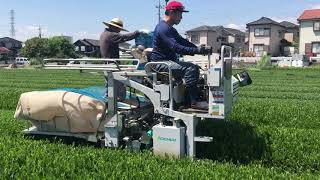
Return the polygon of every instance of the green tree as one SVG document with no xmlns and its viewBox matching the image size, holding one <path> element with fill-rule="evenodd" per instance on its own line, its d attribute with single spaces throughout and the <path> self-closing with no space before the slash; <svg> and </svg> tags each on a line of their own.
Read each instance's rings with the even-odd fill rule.
<svg viewBox="0 0 320 180">
<path fill-rule="evenodd" d="M 22 50 L 22 55 L 31 59 L 32 58 L 38 59 L 49 58 L 75 58 L 74 45 L 64 38 L 62 37 L 54 37 L 49 39 L 47 38 L 34 38 L 30 39 L 25 42 L 25 46 Z"/>
<path fill-rule="evenodd" d="M 75 53 L 74 49 L 75 49 L 74 45 L 64 38 L 62 37 L 54 37 L 49 39 L 49 50 L 50 54 L 49 55 L 50 57 L 59 58 L 73 58 L 76 56 Z"/>
<path fill-rule="evenodd" d="M 30 58 L 35 58 L 40 59 L 49 57 L 49 39 L 45 38 L 40 38 L 36 37 L 28 40 L 25 42 L 25 46 L 22 48 L 21 52 L 23 56 Z"/>
</svg>

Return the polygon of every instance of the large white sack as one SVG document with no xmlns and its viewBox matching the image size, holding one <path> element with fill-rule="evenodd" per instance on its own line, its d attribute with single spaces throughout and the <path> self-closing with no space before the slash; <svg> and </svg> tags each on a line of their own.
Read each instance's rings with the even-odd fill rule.
<svg viewBox="0 0 320 180">
<path fill-rule="evenodd" d="M 71 92 L 63 91 L 36 91 L 22 94 L 18 103 L 14 117 L 20 119 L 33 120 L 31 121 L 35 126 L 39 126 L 39 121 L 41 121 L 56 127 L 58 129 L 64 131 L 69 131 L 75 133 L 92 133 L 96 131 L 100 123 L 99 121 L 105 106 L 104 103 L 93 98 L 83 95 Z"/>
</svg>

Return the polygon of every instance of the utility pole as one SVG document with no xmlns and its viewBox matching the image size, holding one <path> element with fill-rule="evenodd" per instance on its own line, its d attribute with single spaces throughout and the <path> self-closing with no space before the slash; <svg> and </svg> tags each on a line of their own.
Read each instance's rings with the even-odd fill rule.
<svg viewBox="0 0 320 180">
<path fill-rule="evenodd" d="M 40 25 L 38 29 L 39 33 L 39 38 L 42 38 L 42 30 Z"/>
<path fill-rule="evenodd" d="M 158 5 L 156 7 L 158 10 L 158 15 L 159 23 L 161 20 L 161 9 L 162 9 L 166 8 L 162 5 L 161 4 L 161 0 L 158 0 Z M 169 0 L 165 0 L 166 4 L 166 6 Z"/>
<path fill-rule="evenodd" d="M 10 32 L 11 38 L 14 38 L 15 36 L 15 14 L 14 10 L 10 10 L 10 26 L 11 24 Z"/>
<path fill-rule="evenodd" d="M 155 7 L 158 9 L 158 20 L 160 23 L 161 19 L 161 8 L 162 8 L 161 4 L 161 0 L 158 0 L 159 3 L 158 6 Z"/>
</svg>

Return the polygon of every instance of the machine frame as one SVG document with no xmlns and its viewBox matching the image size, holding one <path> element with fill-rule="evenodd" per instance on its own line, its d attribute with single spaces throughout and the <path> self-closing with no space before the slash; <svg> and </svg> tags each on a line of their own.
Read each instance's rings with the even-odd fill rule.
<svg viewBox="0 0 320 180">
<path fill-rule="evenodd" d="M 101 120 L 108 119 L 104 125 L 104 132 L 98 131 L 95 134 L 81 133 L 76 134 L 67 132 L 46 132 L 42 125 L 24 130 L 24 133 L 34 135 L 43 135 L 81 138 L 93 142 L 103 141 L 105 147 L 116 148 L 120 147 L 120 142 L 126 138 L 120 134 L 123 127 L 121 120 L 121 114 L 117 106 L 117 82 L 141 92 L 149 99 L 154 109 L 154 113 L 163 116 L 168 121 L 172 121 L 172 126 L 165 125 L 161 120 L 158 129 L 153 129 L 162 131 L 173 129 L 173 133 L 178 132 L 177 138 L 180 144 L 176 152 L 171 153 L 170 146 L 170 142 L 162 144 L 161 147 L 154 147 L 155 154 L 165 155 L 164 154 L 180 157 L 188 156 L 193 159 L 196 155 L 196 143 L 201 142 L 205 143 L 214 141 L 212 137 L 203 137 L 197 136 L 196 127 L 199 121 L 208 119 L 215 120 L 225 120 L 226 116 L 231 112 L 233 103 L 238 91 L 239 82 L 232 78 L 232 48 L 228 46 L 222 46 L 220 60 L 216 61 L 212 61 L 209 55 L 208 70 L 201 74 L 206 77 L 206 83 L 209 89 L 209 108 L 208 113 L 188 112 L 189 113 L 178 111 L 174 106 L 174 86 L 172 73 L 169 67 L 169 82 L 159 82 L 157 72 L 153 72 L 142 70 L 137 70 L 140 64 L 139 60 L 133 59 L 63 59 L 56 60 L 54 59 L 46 59 L 43 68 L 48 69 L 94 70 L 103 71 L 108 83 L 108 102 Z M 153 83 L 151 88 L 136 80 L 140 78 L 151 78 Z M 150 62 L 145 65 L 146 70 L 153 65 L 163 64 L 170 67 L 169 62 Z M 53 61 L 65 62 L 76 61 L 81 62 L 78 64 L 67 64 L 63 65 L 49 63 Z M 104 61 L 105 65 L 98 65 L 86 64 L 93 61 Z M 127 61 L 132 62 L 131 65 L 119 65 L 120 61 Z M 157 151 L 157 148 L 161 148 L 161 152 Z M 156 138 L 154 134 L 153 139 Z"/>
</svg>

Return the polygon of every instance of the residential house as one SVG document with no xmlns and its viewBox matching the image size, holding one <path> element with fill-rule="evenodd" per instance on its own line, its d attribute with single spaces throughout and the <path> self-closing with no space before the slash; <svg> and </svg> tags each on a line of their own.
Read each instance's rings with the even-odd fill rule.
<svg viewBox="0 0 320 180">
<path fill-rule="evenodd" d="M 300 41 L 299 50 L 300 54 L 303 54 L 311 56 L 320 56 L 320 9 L 314 9 L 310 10 L 305 10 L 301 16 L 298 19 L 300 26 Z"/>
<path fill-rule="evenodd" d="M 81 54 L 83 54 L 89 57 L 100 57 L 100 40 L 86 39 L 82 39 L 84 40 L 79 40 L 74 43 L 76 53 Z M 119 44 L 120 49 L 125 49 L 123 50 L 130 49 L 131 45 L 131 44 L 125 42 Z"/>
<path fill-rule="evenodd" d="M 288 42 L 293 43 L 299 43 L 299 25 L 286 21 L 280 22 L 281 26 L 282 24 L 286 29 L 284 36 L 284 40 L 285 38 Z"/>
<path fill-rule="evenodd" d="M 263 17 L 258 20 L 248 23 L 247 27 L 249 35 L 248 40 L 249 47 L 249 51 L 252 51 L 256 53 L 256 56 L 261 56 L 265 54 L 269 54 L 273 56 L 278 56 L 283 53 L 281 50 L 281 42 L 284 38 L 291 43 L 298 40 L 299 36 L 298 27 L 291 23 L 285 21 L 280 23 L 266 17 Z"/>
<path fill-rule="evenodd" d="M 9 59 L 11 52 L 10 50 L 4 47 L 0 47 L 0 63 L 2 63 L 6 64 Z"/>
<path fill-rule="evenodd" d="M 99 40 L 87 39 L 82 39 L 84 40 L 79 40 L 74 43 L 76 53 L 81 54 L 83 54 L 90 57 L 91 56 L 93 56 L 100 52 L 100 42 Z"/>
<path fill-rule="evenodd" d="M 22 47 L 22 42 L 9 37 L 3 37 L 5 38 L 0 38 L 0 47 L 3 47 L 9 49 L 14 57 L 18 55 Z"/>
<path fill-rule="evenodd" d="M 186 32 L 188 40 L 195 44 L 196 45 L 200 45 L 202 44 L 213 47 L 213 51 L 214 53 L 218 53 L 222 45 L 228 45 L 233 46 L 236 52 L 242 49 L 245 49 L 245 33 L 239 30 L 230 28 L 226 28 L 222 26 L 208 26 L 204 25 L 206 26 L 202 26 L 189 30 Z"/>
<path fill-rule="evenodd" d="M 228 36 L 228 43 L 233 47 L 235 52 L 239 52 L 247 50 L 248 48 L 246 44 L 246 33 L 240 30 L 231 28 L 223 28 L 229 33 Z"/>
</svg>

